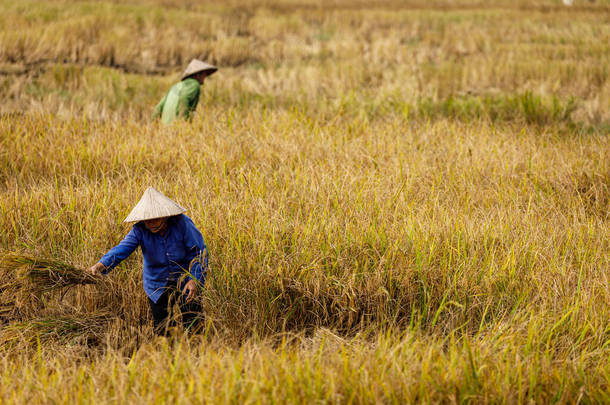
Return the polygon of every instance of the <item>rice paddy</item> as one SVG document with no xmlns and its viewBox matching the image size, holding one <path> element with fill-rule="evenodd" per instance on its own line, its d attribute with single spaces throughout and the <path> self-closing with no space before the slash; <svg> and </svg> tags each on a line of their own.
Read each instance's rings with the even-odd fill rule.
<svg viewBox="0 0 610 405">
<path fill-rule="evenodd" d="M 0 403 L 609 403 L 610 399 L 610 85 L 607 77 L 610 49 L 610 3 L 549 0 L 495 2 L 391 0 L 368 3 L 356 0 L 316 3 L 287 0 L 210 3 L 185 0 L 0 2 L 0 191 Z M 205 312 L 205 329 L 194 337 L 175 329 L 169 338 L 156 338 L 142 283 L 141 253 L 137 252 L 106 276 L 92 276 L 85 271 L 130 230 L 122 221 L 149 185 L 182 204 L 203 235 L 210 254 L 209 276 L 199 297 Z M 193 56 L 219 65 L 220 70 L 205 82 L 193 120 L 168 127 L 149 120 L 153 108 Z"/>
</svg>

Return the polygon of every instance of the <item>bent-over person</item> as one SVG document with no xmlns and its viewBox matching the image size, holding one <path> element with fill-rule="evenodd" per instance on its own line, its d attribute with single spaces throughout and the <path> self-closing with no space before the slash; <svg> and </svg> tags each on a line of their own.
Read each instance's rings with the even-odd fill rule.
<svg viewBox="0 0 610 405">
<path fill-rule="evenodd" d="M 200 95 L 200 87 L 204 82 L 207 77 L 217 71 L 217 67 L 197 59 L 193 59 L 187 67 L 181 78 L 180 82 L 174 84 L 155 108 L 152 115 L 153 121 L 160 116 L 163 124 L 170 124 L 177 118 L 183 118 L 189 120 L 197 106 Z"/>
<path fill-rule="evenodd" d="M 167 326 L 173 326 L 172 308 L 177 301 L 180 308 L 184 328 L 190 331 L 196 331 L 201 327 L 202 313 L 201 303 L 196 299 L 198 286 L 203 286 L 207 272 L 208 256 L 206 246 L 200 232 L 189 217 L 185 215 L 186 209 L 153 188 L 149 187 L 124 222 L 135 222 L 131 230 L 120 243 L 109 251 L 93 266 L 88 270 L 93 274 L 106 274 L 140 247 L 143 255 L 143 285 L 152 312 L 156 334 L 167 334 Z"/>
</svg>

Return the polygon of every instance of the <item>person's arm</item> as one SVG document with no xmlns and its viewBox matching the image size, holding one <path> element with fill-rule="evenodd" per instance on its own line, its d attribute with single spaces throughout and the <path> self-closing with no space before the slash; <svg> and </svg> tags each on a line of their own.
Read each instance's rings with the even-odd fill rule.
<svg viewBox="0 0 610 405">
<path fill-rule="evenodd" d="M 132 253 L 140 244 L 140 235 L 135 226 L 131 230 L 120 243 L 109 251 L 101 258 L 99 262 L 90 268 L 90 272 L 94 274 L 100 273 L 105 274 L 109 272 Z"/>
<path fill-rule="evenodd" d="M 151 117 L 151 121 L 153 121 L 161 116 L 167 99 L 168 93 L 165 94 L 165 95 L 155 108 Z"/>
<path fill-rule="evenodd" d="M 208 260 L 208 254 L 206 246 L 201 233 L 196 227 L 190 218 L 184 215 L 184 242 L 187 254 L 185 258 L 190 264 L 188 280 L 196 279 L 198 283 L 203 285 L 207 274 Z"/>
<path fill-rule="evenodd" d="M 187 85 L 186 83 L 182 90 L 179 99 L 179 109 L 180 113 L 184 118 L 188 120 L 192 118 L 192 114 L 197 107 L 200 95 L 200 84 L 193 79 L 191 83 L 190 79 Z"/>
</svg>

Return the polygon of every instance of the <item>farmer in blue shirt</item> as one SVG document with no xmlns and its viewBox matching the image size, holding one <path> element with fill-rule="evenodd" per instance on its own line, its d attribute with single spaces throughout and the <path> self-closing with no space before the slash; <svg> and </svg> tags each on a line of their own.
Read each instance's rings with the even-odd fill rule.
<svg viewBox="0 0 610 405">
<path fill-rule="evenodd" d="M 201 234 L 190 218 L 184 215 L 185 209 L 150 186 L 124 222 L 136 222 L 130 231 L 120 243 L 109 251 L 95 264 L 88 270 L 93 274 L 106 274 L 126 258 L 140 246 L 143 254 L 143 284 L 153 316 L 156 334 L 166 334 L 168 326 L 172 325 L 171 309 L 176 301 L 180 306 L 184 328 L 192 330 L 199 326 L 202 310 L 200 303 L 195 299 L 198 287 L 204 284 L 207 267 L 207 249 Z"/>
</svg>

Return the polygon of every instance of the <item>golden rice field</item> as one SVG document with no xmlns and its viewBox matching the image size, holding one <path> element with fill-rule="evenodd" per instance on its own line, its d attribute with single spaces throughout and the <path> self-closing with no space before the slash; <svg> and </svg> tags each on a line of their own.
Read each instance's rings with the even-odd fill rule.
<svg viewBox="0 0 610 405">
<path fill-rule="evenodd" d="M 610 1 L 577 1 L 569 8 L 557 0 L 378 0 L 255 0 L 219 2 L 187 0 L 89 1 L 0 1 L 0 404 L 195 403 L 508 403 L 610 403 Z M 122 221 L 150 184 L 184 206 L 204 236 L 210 255 L 209 277 L 201 295 L 207 327 L 200 336 L 153 337 L 152 323 L 141 280 L 141 253 L 134 254 L 107 277 L 96 280 L 82 274 L 130 230 Z M 221 69 L 206 81 L 194 120 L 165 127 L 149 119 L 153 108 L 193 56 L 218 65 Z"/>
</svg>

